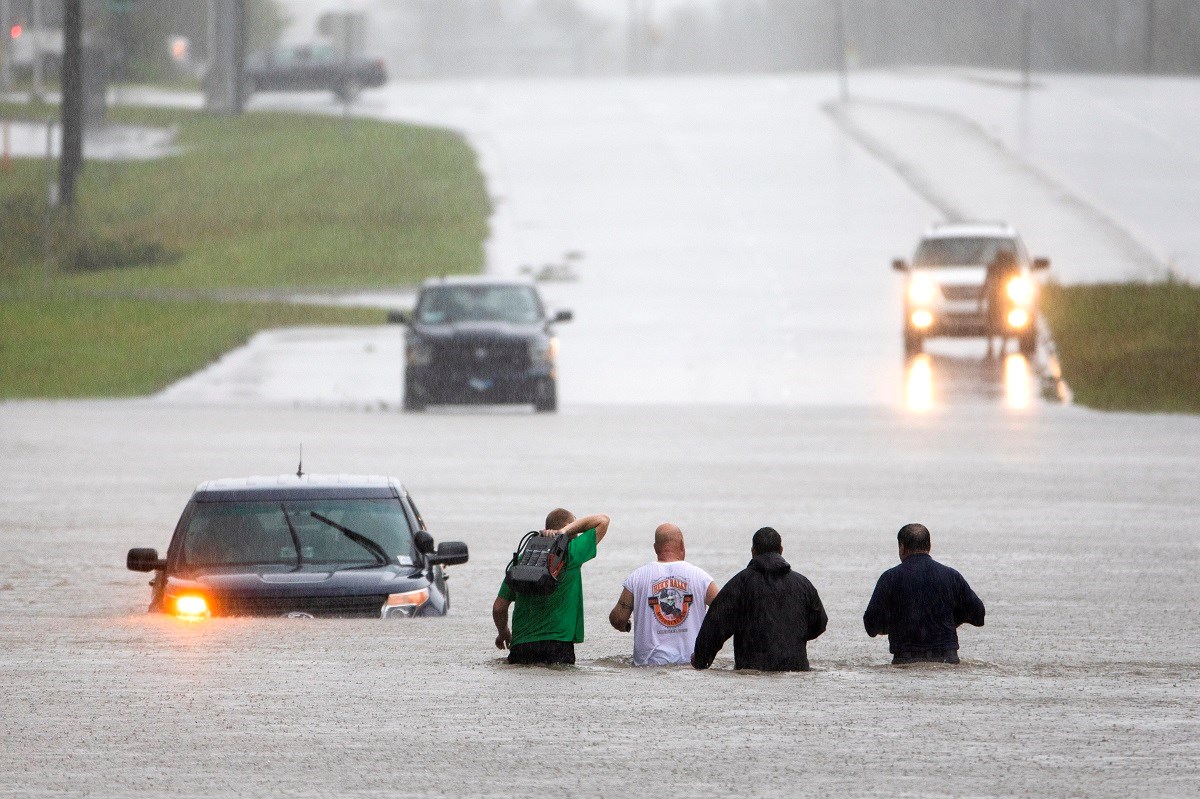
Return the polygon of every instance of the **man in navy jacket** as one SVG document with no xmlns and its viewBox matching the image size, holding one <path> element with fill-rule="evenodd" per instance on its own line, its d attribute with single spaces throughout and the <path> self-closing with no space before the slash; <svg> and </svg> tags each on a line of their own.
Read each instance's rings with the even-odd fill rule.
<svg viewBox="0 0 1200 799">
<path fill-rule="evenodd" d="M 956 627 L 962 623 L 984 626 L 985 607 L 958 571 L 937 562 L 930 557 L 930 532 L 923 524 L 908 524 L 901 528 L 897 536 L 901 563 L 881 574 L 864 615 L 864 626 L 871 637 L 887 633 L 894 663 L 929 662 L 959 663 Z"/>
</svg>

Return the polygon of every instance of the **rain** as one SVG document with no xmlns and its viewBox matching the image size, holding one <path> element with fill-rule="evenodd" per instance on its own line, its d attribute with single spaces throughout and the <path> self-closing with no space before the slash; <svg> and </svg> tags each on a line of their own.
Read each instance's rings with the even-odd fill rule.
<svg viewBox="0 0 1200 799">
<path fill-rule="evenodd" d="M 1073 290 L 1128 291 L 1129 308 L 1154 289 L 1193 291 L 1200 278 L 1200 157 L 1200 5 L 1182 0 L 1071 0 L 965 4 L 944 0 L 443 0 L 211 0 L 207 3 L 83 2 L 83 49 L 106 57 L 105 120 L 83 123 L 77 220 L 110 188 L 89 181 L 89 170 L 170 166 L 201 147 L 172 115 L 197 115 L 212 131 L 261 119 L 317 125 L 369 169 L 386 161 L 354 123 L 446 131 L 469 152 L 486 195 L 485 231 L 456 272 L 534 288 L 541 304 L 525 359 L 548 358 L 529 394 L 500 395 L 503 373 L 418 371 L 423 346 L 440 353 L 420 281 L 379 278 L 340 258 L 372 238 L 336 215 L 323 278 L 240 278 L 250 261 L 215 234 L 200 252 L 175 252 L 165 230 L 161 262 L 71 272 L 48 205 L 43 254 L 41 208 L 69 156 L 63 2 L 2 0 L 4 145 L 0 230 L 10 238 L 0 277 L 7 322 L 0 329 L 0 527 L 0 793 L 13 796 L 400 796 L 625 795 L 670 791 L 763 796 L 1192 796 L 1200 776 L 1200 588 L 1195 486 L 1200 484 L 1200 418 L 1161 398 L 1200 371 L 1193 315 L 1165 370 L 1141 330 L 1122 333 L 1114 380 L 1151 403 L 1105 404 L 1067 323 L 1044 304 Z M 147 609 L 155 576 L 125 568 L 130 548 L 167 549 L 197 485 L 219 478 L 389 474 L 402 483 L 436 541 L 467 543 L 470 560 L 445 567 L 450 611 L 431 618 L 180 617 Z M 735 671 L 731 641 L 709 669 L 631 666 L 632 638 L 607 622 L 626 575 L 654 558 L 654 528 L 665 521 L 682 527 L 689 560 L 724 585 L 747 564 L 756 528 L 778 529 L 788 562 L 821 592 L 829 629 L 807 645 L 811 672 Z M 236 343 L 137 392 L 51 389 L 16 372 L 94 372 L 63 344 L 31 369 L 20 356 L 43 333 L 32 315 L 67 298 L 183 307 L 287 305 L 297 323 L 255 326 Z M 496 647 L 491 608 L 516 543 L 555 507 L 612 516 L 611 528 L 582 572 L 585 633 L 574 667 L 514 667 Z M 895 531 L 911 521 L 930 527 L 934 557 L 962 572 L 988 608 L 986 626 L 958 628 L 961 663 L 892 665 L 886 642 L 866 635 L 861 618 L 879 573 L 897 564 Z M 920 245 L 964 224 L 1022 240 L 1029 320 L 992 356 L 989 327 L 955 332 L 951 278 L 920 259 Z M 268 68 L 327 51 L 338 70 L 366 69 L 330 85 L 276 84 Z M 301 262 L 285 235 L 261 235 L 264 262 Z M 986 264 L 956 265 L 980 314 Z M 24 174 L 37 184 L 37 214 L 4 191 Z M 348 189 L 403 194 L 413 187 L 386 173 Z M 450 325 L 475 348 L 502 320 Z M 147 327 L 146 338 L 183 339 L 194 319 Z M 945 303 L 920 305 L 912 284 L 932 274 Z M 324 210 L 256 221 L 324 226 Z M 295 186 L 265 185 L 282 210 L 293 208 Z M 241 225 L 237 196 L 210 199 Z M 394 198 L 380 195 L 355 208 L 370 215 Z M 130 218 L 162 210 L 114 202 Z M 340 181 L 316 162 L 300 170 Z M 442 208 L 435 195 L 412 218 Z"/>
</svg>

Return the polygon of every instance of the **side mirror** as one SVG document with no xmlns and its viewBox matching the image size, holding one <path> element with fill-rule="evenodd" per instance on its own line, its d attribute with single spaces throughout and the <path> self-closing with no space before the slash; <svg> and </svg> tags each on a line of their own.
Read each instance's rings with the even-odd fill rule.
<svg viewBox="0 0 1200 799">
<path fill-rule="evenodd" d="M 894 259 L 892 262 L 892 266 L 893 270 L 900 272 L 907 272 L 909 268 L 907 262 L 903 259 Z"/>
<path fill-rule="evenodd" d="M 147 572 L 166 568 L 166 561 L 158 557 L 157 550 L 152 548 L 133 548 L 128 551 L 126 565 L 130 571 Z"/>
<path fill-rule="evenodd" d="M 424 530 L 419 530 L 414 535 L 414 541 L 417 551 L 424 555 L 429 555 L 433 553 L 435 548 L 433 536 L 428 532 Z"/>
<path fill-rule="evenodd" d="M 405 325 L 410 324 L 412 320 L 412 316 L 411 312 L 404 310 L 388 310 L 386 320 L 388 324 L 400 324 Z"/>
<path fill-rule="evenodd" d="M 569 310 L 558 310 L 552 318 L 551 322 L 570 322 L 573 318 L 573 312 Z"/>
<path fill-rule="evenodd" d="M 443 542 L 437 546 L 436 552 L 428 557 L 430 563 L 448 566 L 462 564 L 468 562 L 468 545 L 463 542 Z"/>
<path fill-rule="evenodd" d="M 1038 257 L 1033 259 L 1032 268 L 1034 270 L 1048 270 L 1050 267 L 1050 259 L 1045 257 Z"/>
</svg>

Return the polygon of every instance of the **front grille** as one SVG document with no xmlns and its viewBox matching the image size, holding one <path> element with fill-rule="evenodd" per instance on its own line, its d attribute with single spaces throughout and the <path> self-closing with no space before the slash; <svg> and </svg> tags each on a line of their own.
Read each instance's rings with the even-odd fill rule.
<svg viewBox="0 0 1200 799">
<path fill-rule="evenodd" d="M 982 292 L 982 287 L 978 285 L 953 285 L 941 284 L 941 290 L 943 295 L 947 300 L 956 301 L 963 301 L 968 300 L 977 301 L 981 298 Z"/>
<path fill-rule="evenodd" d="M 355 596 L 317 596 L 271 597 L 251 596 L 247 597 L 225 596 L 215 598 L 215 616 L 282 616 L 292 612 L 307 613 L 315 617 L 366 618 L 380 618 L 381 609 L 387 599 L 387 595 L 359 595 Z"/>
<path fill-rule="evenodd" d="M 520 371 L 529 368 L 528 344 L 523 340 L 461 338 L 457 337 L 438 343 L 433 354 L 433 363 L 442 369 L 466 372 L 485 373 Z"/>
</svg>

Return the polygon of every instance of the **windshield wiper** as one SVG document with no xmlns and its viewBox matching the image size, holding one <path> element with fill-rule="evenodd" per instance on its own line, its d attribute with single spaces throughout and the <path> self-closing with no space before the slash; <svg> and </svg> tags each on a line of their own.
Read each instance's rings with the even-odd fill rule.
<svg viewBox="0 0 1200 799">
<path fill-rule="evenodd" d="M 368 550 L 378 561 L 377 566 L 382 566 L 390 564 L 390 559 L 383 547 L 373 540 L 322 515 L 314 511 L 308 511 L 311 516 L 321 522 L 339 531 L 356 543 Z M 370 568 L 368 566 L 354 568 Z"/>
<path fill-rule="evenodd" d="M 302 567 L 302 550 L 298 534 L 291 520 L 285 505 L 281 501 L 280 506 L 286 522 L 296 553 L 296 564 L 292 571 L 299 571 Z"/>
</svg>

